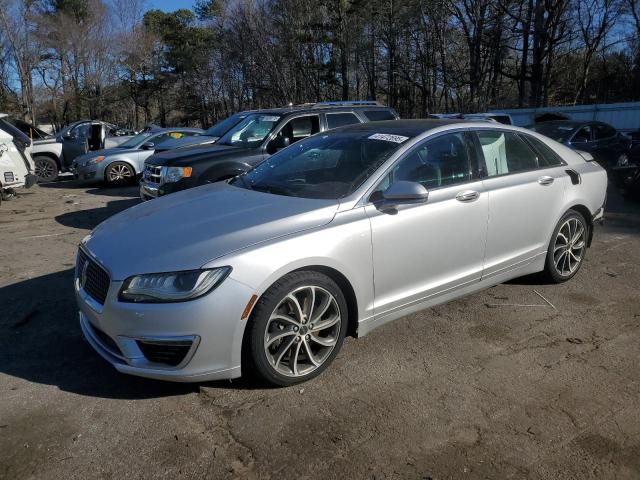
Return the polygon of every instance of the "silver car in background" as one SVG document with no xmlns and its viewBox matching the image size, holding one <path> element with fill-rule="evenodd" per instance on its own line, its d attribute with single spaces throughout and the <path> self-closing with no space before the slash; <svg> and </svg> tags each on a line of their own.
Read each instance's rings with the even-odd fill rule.
<svg viewBox="0 0 640 480">
<path fill-rule="evenodd" d="M 361 336 L 392 320 L 523 275 L 542 271 L 551 282 L 563 282 L 573 277 L 583 263 L 595 223 L 602 218 L 608 177 L 600 166 L 552 140 L 528 130 L 493 123 L 446 120 L 401 120 L 353 125 L 318 134 L 289 146 L 234 180 L 199 187 L 136 206 L 107 220 L 81 242 L 77 259 L 75 287 L 82 331 L 96 351 L 123 373 L 176 381 L 199 381 L 234 378 L 249 372 L 274 385 L 292 385 L 320 374 L 336 356 L 346 335 Z"/>
<path fill-rule="evenodd" d="M 152 128 L 136 135 L 116 147 L 89 152 L 77 158 L 73 163 L 71 169 L 75 178 L 88 182 L 100 182 L 104 181 L 108 184 L 120 184 L 130 182 L 143 171 L 145 160 L 154 153 L 156 148 L 161 147 L 164 143 L 179 139 L 199 136 L 204 132 L 200 128 Z"/>
</svg>

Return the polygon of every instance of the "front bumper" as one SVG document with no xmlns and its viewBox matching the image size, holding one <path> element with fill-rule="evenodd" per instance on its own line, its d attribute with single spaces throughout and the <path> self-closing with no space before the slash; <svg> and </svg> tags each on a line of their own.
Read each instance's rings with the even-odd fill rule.
<svg viewBox="0 0 640 480">
<path fill-rule="evenodd" d="M 146 182 L 142 179 L 140 182 L 140 196 L 143 201 L 150 200 L 159 197 L 158 189 L 159 191 L 159 184 L 156 183 Z"/>
<path fill-rule="evenodd" d="M 105 302 L 102 306 L 92 298 L 80 287 L 77 278 L 74 283 L 81 328 L 86 339 L 97 352 L 120 372 L 144 377 L 181 382 L 194 382 L 236 378 L 241 375 L 241 345 L 246 321 L 240 320 L 243 311 L 254 292 L 242 283 L 227 278 L 213 292 L 193 301 L 163 304 L 140 304 L 119 302 L 117 297 L 122 281 L 111 281 Z M 141 346 L 147 342 L 170 345 L 177 344 L 190 345 L 187 353 L 176 366 L 152 360 Z"/>
<path fill-rule="evenodd" d="M 74 179 L 90 182 L 91 181 L 96 181 L 100 180 L 104 178 L 104 168 L 99 165 L 91 165 L 78 167 L 77 165 L 71 165 L 70 171 L 73 173 Z"/>
</svg>

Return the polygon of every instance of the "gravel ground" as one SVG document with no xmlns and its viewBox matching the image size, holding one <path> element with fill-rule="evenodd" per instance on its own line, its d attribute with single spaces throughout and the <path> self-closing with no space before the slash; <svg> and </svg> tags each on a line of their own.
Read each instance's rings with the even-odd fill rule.
<svg viewBox="0 0 640 480">
<path fill-rule="evenodd" d="M 396 321 L 359 340 L 348 339 L 333 365 L 319 378 L 293 389 L 260 389 L 244 381 L 192 385 L 161 383 L 118 374 L 82 341 L 72 291 L 72 271 L 77 243 L 101 220 L 138 202 L 135 187 L 112 189 L 82 187 L 71 181 L 35 187 L 0 208 L 0 478 L 235 478 L 322 479 L 567 478 L 640 478 L 640 294 L 640 206 L 611 197 L 606 225 L 598 230 L 582 271 L 571 281 L 562 285 L 541 285 L 527 277 Z M 534 307 L 495 306 L 504 303 L 538 305 Z M 554 304 L 551 308 L 536 292 Z"/>
</svg>

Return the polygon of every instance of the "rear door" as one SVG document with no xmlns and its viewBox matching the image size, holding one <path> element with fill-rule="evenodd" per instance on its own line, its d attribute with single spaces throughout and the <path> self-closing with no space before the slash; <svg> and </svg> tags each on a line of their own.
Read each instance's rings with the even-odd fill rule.
<svg viewBox="0 0 640 480">
<path fill-rule="evenodd" d="M 488 195 L 489 220 L 488 225 L 483 277 L 491 277 L 527 264 L 546 252 L 553 228 L 561 212 L 563 196 L 567 178 L 562 165 L 550 165 L 538 160 L 540 155 L 526 137 L 515 132 L 493 129 L 481 130 L 475 132 L 479 153 L 480 163 L 479 168 L 483 186 Z"/>
</svg>

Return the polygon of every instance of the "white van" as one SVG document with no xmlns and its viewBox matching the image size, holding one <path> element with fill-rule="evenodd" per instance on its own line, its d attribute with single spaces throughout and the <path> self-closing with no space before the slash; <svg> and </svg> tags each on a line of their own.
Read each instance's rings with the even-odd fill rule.
<svg viewBox="0 0 640 480">
<path fill-rule="evenodd" d="M 35 184 L 37 180 L 34 174 L 35 168 L 31 155 L 31 140 L 11 124 L 4 120 L 5 114 L 0 114 L 0 201 L 12 196 L 15 192 L 15 188 L 29 188 Z"/>
</svg>

